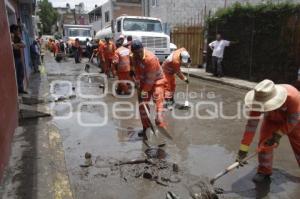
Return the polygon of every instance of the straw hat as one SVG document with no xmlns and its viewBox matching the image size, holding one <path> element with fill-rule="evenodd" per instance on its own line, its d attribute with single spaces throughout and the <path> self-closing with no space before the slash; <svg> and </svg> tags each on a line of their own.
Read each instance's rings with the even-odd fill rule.
<svg viewBox="0 0 300 199">
<path fill-rule="evenodd" d="M 252 110 L 254 110 L 260 112 L 267 112 L 275 110 L 281 107 L 285 102 L 287 98 L 287 90 L 281 85 L 275 85 L 273 81 L 266 79 L 261 82 L 255 86 L 255 88 L 247 93 L 245 97 L 245 102 L 246 106 Z"/>
</svg>

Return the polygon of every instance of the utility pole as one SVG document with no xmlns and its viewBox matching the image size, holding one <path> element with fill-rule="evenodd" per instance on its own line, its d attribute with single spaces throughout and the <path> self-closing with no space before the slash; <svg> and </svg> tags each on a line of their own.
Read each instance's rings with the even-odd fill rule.
<svg viewBox="0 0 300 199">
<path fill-rule="evenodd" d="M 224 0 L 224 8 L 228 7 L 227 6 L 227 0 Z"/>
</svg>

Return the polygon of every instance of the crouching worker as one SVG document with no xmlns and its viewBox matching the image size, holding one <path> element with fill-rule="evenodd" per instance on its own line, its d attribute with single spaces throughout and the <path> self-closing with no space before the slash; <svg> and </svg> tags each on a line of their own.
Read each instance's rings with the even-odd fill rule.
<svg viewBox="0 0 300 199">
<path fill-rule="evenodd" d="M 117 48 L 114 59 L 113 58 L 113 63 L 117 71 L 118 80 L 121 81 L 127 80 L 128 82 L 131 78 L 130 77 L 130 50 L 127 48 L 123 46 L 123 40 L 121 39 L 119 39 L 116 44 Z M 128 95 L 130 94 L 128 84 L 125 82 L 121 82 L 118 84 L 117 93 L 120 94 Z"/>
<path fill-rule="evenodd" d="M 175 103 L 174 99 L 174 95 L 176 88 L 176 83 L 175 74 L 182 80 L 186 82 L 188 85 L 189 81 L 186 76 L 185 77 L 181 71 L 180 66 L 187 66 L 191 61 L 190 56 L 186 49 L 185 48 L 181 48 L 172 53 L 167 59 L 163 62 L 162 67 L 167 81 L 165 89 L 165 94 L 166 106 L 170 106 L 174 104 Z"/>
<path fill-rule="evenodd" d="M 147 113 L 142 103 L 146 103 L 148 110 L 150 110 L 148 104 L 151 98 L 152 98 L 156 105 L 156 125 L 161 128 L 166 128 L 166 123 L 164 122 L 163 113 L 164 94 L 165 78 L 162 69 L 160 65 L 159 60 L 154 54 L 143 47 L 142 43 L 138 40 L 133 40 L 131 48 L 132 52 L 131 61 L 131 74 L 138 88 L 139 111 L 143 127 L 143 131 L 138 136 L 145 136 L 146 129 L 150 127 L 149 117 L 148 119 Z"/>
<path fill-rule="evenodd" d="M 290 85 L 275 85 L 271 80 L 264 80 L 257 85 L 254 89 L 246 94 L 245 101 L 246 106 L 251 110 L 249 119 L 248 120 L 245 131 L 238 154 L 237 161 L 242 162 L 247 155 L 251 143 L 254 137 L 261 115 L 263 115 L 263 122 L 260 130 L 259 151 L 258 159 L 259 163 L 256 176 L 252 180 L 256 183 L 262 182 L 270 177 L 272 173 L 273 149 L 279 145 L 279 142 L 282 136 L 286 135 L 288 137 L 297 161 L 300 167 L 300 95 L 297 89 Z"/>
</svg>

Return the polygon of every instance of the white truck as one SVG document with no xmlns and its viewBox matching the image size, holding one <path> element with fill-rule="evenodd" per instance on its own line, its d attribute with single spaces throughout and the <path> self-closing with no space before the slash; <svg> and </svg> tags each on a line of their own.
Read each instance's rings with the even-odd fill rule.
<svg viewBox="0 0 300 199">
<path fill-rule="evenodd" d="M 162 23 L 160 19 L 156 18 L 135 16 L 119 16 L 115 21 L 113 20 L 110 26 L 103 29 L 97 32 L 96 37 L 98 39 L 103 39 L 107 36 L 111 37 L 116 41 L 120 35 L 128 36 L 132 36 L 133 40 L 137 39 L 141 41 L 145 47 L 154 53 L 162 63 L 170 53 L 170 37 L 163 32 Z M 125 39 L 125 43 L 127 42 Z"/>
<path fill-rule="evenodd" d="M 85 52 L 86 46 L 86 39 L 92 40 L 92 26 L 90 25 L 80 25 L 64 24 L 63 27 L 63 38 L 64 42 L 66 42 L 69 49 L 74 45 L 76 37 L 77 38 L 78 38 L 80 42 L 81 47 L 83 51 L 84 52 Z"/>
</svg>

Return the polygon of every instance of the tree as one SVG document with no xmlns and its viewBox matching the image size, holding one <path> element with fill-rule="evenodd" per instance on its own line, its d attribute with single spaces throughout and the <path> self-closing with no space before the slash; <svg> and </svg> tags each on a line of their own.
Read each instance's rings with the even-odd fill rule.
<svg viewBox="0 0 300 199">
<path fill-rule="evenodd" d="M 49 0 L 41 0 L 39 3 L 40 13 L 39 11 L 39 15 L 42 25 L 43 23 L 42 33 L 45 34 L 51 34 L 51 30 L 53 25 L 55 25 L 57 21 L 58 15 L 57 11 L 55 10 L 50 2 L 47 1 Z"/>
</svg>

